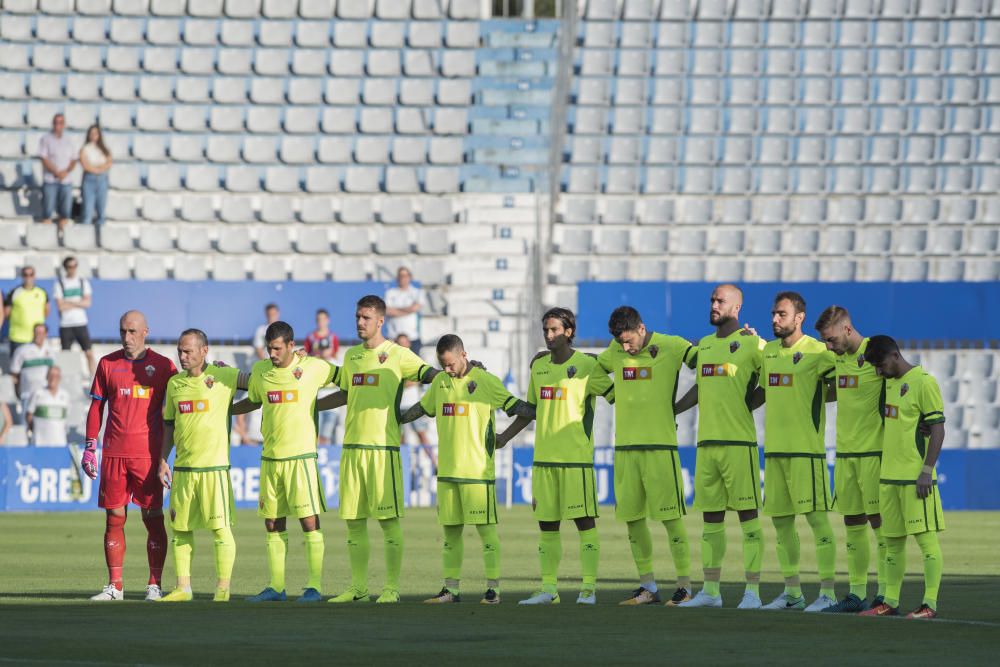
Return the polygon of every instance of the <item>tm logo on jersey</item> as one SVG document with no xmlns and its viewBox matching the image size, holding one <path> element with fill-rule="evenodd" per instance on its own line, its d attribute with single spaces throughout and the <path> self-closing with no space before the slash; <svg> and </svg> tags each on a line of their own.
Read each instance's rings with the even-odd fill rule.
<svg viewBox="0 0 1000 667">
<path fill-rule="evenodd" d="M 205 400 L 188 401 L 180 401 L 177 406 L 179 414 L 187 414 L 208 412 L 209 408 L 209 402 Z"/>
<path fill-rule="evenodd" d="M 899 407 L 895 405 L 887 404 L 884 407 L 884 417 L 892 419 L 899 419 Z"/>
<path fill-rule="evenodd" d="M 703 364 L 701 368 L 701 377 L 727 377 L 731 375 L 735 375 L 735 366 L 725 363 L 723 364 Z"/>
<path fill-rule="evenodd" d="M 119 388 L 119 395 L 139 399 L 149 400 L 151 398 L 152 388 L 147 386 L 134 385 L 131 387 L 125 387 Z"/>
<path fill-rule="evenodd" d="M 267 391 L 267 400 L 269 404 L 293 403 L 298 401 L 298 390 L 287 390 L 285 391 Z"/>
<path fill-rule="evenodd" d="M 626 367 L 622 367 L 622 379 L 626 381 L 635 380 L 648 380 L 652 379 L 652 368 Z"/>
<path fill-rule="evenodd" d="M 465 403 L 443 403 L 441 410 L 441 417 L 464 417 L 469 415 L 469 406 Z"/>
<path fill-rule="evenodd" d="M 773 373 L 768 373 L 768 387 L 788 387 L 793 386 L 793 375 L 789 374 Z"/>
<path fill-rule="evenodd" d="M 850 375 L 839 375 L 837 381 L 837 386 L 841 389 L 851 389 L 858 388 L 859 384 L 859 380 L 858 376 Z"/>
<path fill-rule="evenodd" d="M 352 375 L 352 380 L 351 385 L 355 387 L 368 386 L 379 386 L 379 377 L 377 374 L 363 373 L 356 373 Z"/>
<path fill-rule="evenodd" d="M 565 390 L 560 387 L 544 386 L 540 388 L 540 400 L 565 400 L 567 399 Z"/>
</svg>

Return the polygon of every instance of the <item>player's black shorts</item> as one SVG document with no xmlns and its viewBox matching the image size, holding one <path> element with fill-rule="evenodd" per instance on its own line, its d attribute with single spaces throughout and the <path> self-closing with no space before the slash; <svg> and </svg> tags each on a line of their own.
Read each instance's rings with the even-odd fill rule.
<svg viewBox="0 0 1000 667">
<path fill-rule="evenodd" d="M 91 342 L 87 325 L 72 327 L 61 327 L 59 330 L 61 345 L 61 349 L 65 351 L 70 350 L 73 342 L 75 341 L 79 343 L 83 351 L 87 351 L 91 349 Z"/>
</svg>

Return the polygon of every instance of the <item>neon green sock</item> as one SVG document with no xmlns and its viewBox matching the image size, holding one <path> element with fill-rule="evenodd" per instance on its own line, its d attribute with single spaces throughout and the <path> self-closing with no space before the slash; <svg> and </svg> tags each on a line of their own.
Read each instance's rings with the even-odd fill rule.
<svg viewBox="0 0 1000 667">
<path fill-rule="evenodd" d="M 805 515 L 806 520 L 812 530 L 815 543 L 818 572 L 820 579 L 820 595 L 825 595 L 832 599 L 836 599 L 834 586 L 835 582 L 836 545 L 832 527 L 829 518 L 829 513 L 825 511 L 815 511 Z"/>
<path fill-rule="evenodd" d="M 801 597 L 802 593 L 800 584 L 798 583 L 800 551 L 800 542 L 795 526 L 795 514 L 790 516 L 774 517 L 772 519 L 776 532 L 776 553 L 782 575 L 786 579 L 785 593 L 793 597 Z"/>
<path fill-rule="evenodd" d="M 581 590 L 592 591 L 596 589 L 596 585 L 600 555 L 600 545 L 598 533 L 596 527 L 587 530 L 579 531 L 580 545 L 580 556 L 582 576 L 582 583 Z"/>
<path fill-rule="evenodd" d="M 850 589 L 850 593 L 863 600 L 867 597 L 867 586 L 870 551 L 868 529 L 866 524 L 850 525 L 845 526 L 846 534 L 845 544 L 847 556 L 847 566 Z"/>
<path fill-rule="evenodd" d="M 706 522 L 703 527 L 702 542 L 702 563 L 705 577 L 703 589 L 706 594 L 716 597 L 720 595 L 720 587 L 721 569 L 727 546 L 725 523 L 712 523 Z"/>
<path fill-rule="evenodd" d="M 538 546 L 542 584 L 542 591 L 556 596 L 558 589 L 558 571 L 562 556 L 561 531 L 541 531 Z"/>
<path fill-rule="evenodd" d="M 176 574 L 179 577 L 191 577 L 191 567 L 194 551 L 194 535 L 193 531 L 182 531 L 174 530 L 172 543 Z"/>
<path fill-rule="evenodd" d="M 444 534 L 443 550 L 442 557 L 444 579 L 459 582 L 464 556 L 464 525 L 447 525 L 443 526 Z M 453 591 L 451 586 L 445 586 L 455 595 L 459 594 L 457 582 Z"/>
<path fill-rule="evenodd" d="M 318 529 L 304 533 L 306 557 L 308 566 L 308 575 L 307 588 L 313 588 L 318 591 L 322 592 L 322 581 L 323 565 L 325 550 L 325 543 L 323 533 Z"/>
<path fill-rule="evenodd" d="M 286 530 L 281 532 L 268 532 L 266 540 L 268 566 L 270 578 L 269 586 L 276 591 L 280 592 L 285 590 L 285 565 L 287 550 L 288 538 Z"/>
<path fill-rule="evenodd" d="M 687 532 L 682 517 L 662 522 L 667 530 L 671 553 L 675 568 L 678 587 L 684 588 L 690 592 L 691 555 Z"/>
<path fill-rule="evenodd" d="M 348 533 L 347 542 L 351 572 L 351 585 L 357 592 L 364 594 L 368 592 L 368 569 L 370 554 L 370 546 L 367 523 L 366 519 L 346 520 Z"/>
<path fill-rule="evenodd" d="M 743 557 L 746 582 L 746 590 L 751 591 L 759 596 L 759 588 L 764 546 L 762 526 L 759 517 L 740 523 L 743 536 Z"/>
<path fill-rule="evenodd" d="M 400 578 L 403 554 L 403 536 L 399 518 L 379 520 L 383 532 L 386 575 L 385 588 L 399 592 Z"/>
<path fill-rule="evenodd" d="M 887 574 L 886 567 L 887 545 L 885 537 L 883 535 L 881 526 L 877 528 L 872 528 L 876 538 L 876 546 L 877 562 L 876 566 L 877 578 L 877 595 L 884 596 L 886 589 Z"/>
<path fill-rule="evenodd" d="M 231 580 L 236 554 L 236 546 L 234 537 L 231 528 L 226 527 L 213 530 L 215 563 L 217 578 L 223 580 Z"/>
<path fill-rule="evenodd" d="M 906 568 L 906 537 L 886 537 L 886 582 L 885 603 L 892 607 L 898 607 L 899 603 L 901 588 Z"/>
<path fill-rule="evenodd" d="M 916 541 L 921 550 L 923 557 L 925 590 L 923 599 L 923 603 L 929 605 L 932 609 L 937 610 L 937 599 L 942 577 L 943 563 L 943 557 L 937 532 L 928 531 L 915 536 Z"/>
<path fill-rule="evenodd" d="M 500 543 L 496 524 L 481 524 L 476 527 L 482 543 L 484 567 L 488 588 L 493 588 L 499 592 L 500 566 Z"/>
<path fill-rule="evenodd" d="M 636 521 L 628 522 L 627 526 L 628 536 L 633 557 L 640 578 L 644 575 L 652 575 L 652 538 L 645 518 Z"/>
</svg>

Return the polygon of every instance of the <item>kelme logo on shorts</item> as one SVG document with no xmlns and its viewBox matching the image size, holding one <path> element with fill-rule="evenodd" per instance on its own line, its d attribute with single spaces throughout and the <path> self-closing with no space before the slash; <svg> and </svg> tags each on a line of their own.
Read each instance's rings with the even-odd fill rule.
<svg viewBox="0 0 1000 667">
<path fill-rule="evenodd" d="M 298 390 L 286 390 L 284 391 L 267 391 L 267 397 L 268 403 L 272 404 L 293 403 L 298 401 Z"/>
<path fill-rule="evenodd" d="M 849 389 L 858 388 L 859 384 L 857 376 L 849 375 L 840 375 L 837 380 L 838 382 L 837 386 L 841 389 Z"/>
<path fill-rule="evenodd" d="M 768 387 L 788 387 L 793 386 L 793 376 L 790 374 L 770 373 L 768 376 Z"/>
<path fill-rule="evenodd" d="M 466 417 L 469 413 L 469 405 L 465 403 L 443 403 L 441 410 L 441 417 Z"/>
<path fill-rule="evenodd" d="M 892 419 L 899 419 L 899 407 L 894 405 L 886 404 L 884 407 L 884 417 Z"/>
<path fill-rule="evenodd" d="M 622 379 L 626 381 L 635 380 L 650 380 L 652 377 L 652 369 L 643 367 L 622 367 Z"/>
<path fill-rule="evenodd" d="M 540 400 L 566 400 L 566 391 L 560 387 L 546 387 L 544 386 L 540 388 Z"/>
<path fill-rule="evenodd" d="M 379 386 L 379 377 L 377 374 L 363 373 L 356 373 L 352 375 L 352 386 L 356 387 L 367 386 Z"/>
<path fill-rule="evenodd" d="M 207 400 L 199 400 L 195 401 L 180 401 L 178 404 L 178 412 L 182 414 L 200 413 L 207 412 L 209 408 L 209 404 Z"/>
<path fill-rule="evenodd" d="M 701 377 L 726 377 L 730 375 L 730 370 L 735 371 L 735 367 L 733 367 L 729 364 L 703 364 L 701 367 Z"/>
</svg>

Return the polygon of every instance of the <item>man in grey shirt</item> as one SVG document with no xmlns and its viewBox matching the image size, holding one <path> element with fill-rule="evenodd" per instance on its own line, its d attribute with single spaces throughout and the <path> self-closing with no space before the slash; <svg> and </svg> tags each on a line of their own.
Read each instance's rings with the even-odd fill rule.
<svg viewBox="0 0 1000 667">
<path fill-rule="evenodd" d="M 77 163 L 77 151 L 68 137 L 64 134 L 65 118 L 60 112 L 53 117 L 51 133 L 42 136 L 39 142 L 39 154 L 43 167 L 43 223 L 50 223 L 57 213 L 60 230 L 68 223 L 72 213 L 72 183 L 70 175 Z"/>
</svg>

